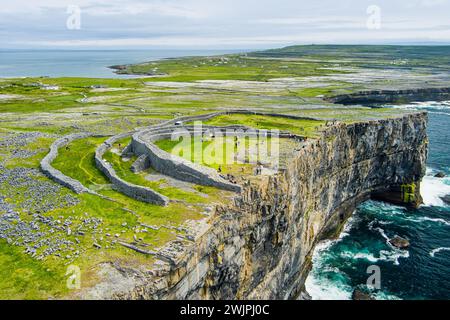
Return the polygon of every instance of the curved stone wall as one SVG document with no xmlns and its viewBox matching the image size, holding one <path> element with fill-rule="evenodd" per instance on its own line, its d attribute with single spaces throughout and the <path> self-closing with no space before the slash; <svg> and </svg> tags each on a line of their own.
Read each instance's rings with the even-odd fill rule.
<svg viewBox="0 0 450 320">
<path fill-rule="evenodd" d="M 182 158 L 170 154 L 157 147 L 153 142 L 171 137 L 173 130 L 182 128 L 193 131 L 193 126 L 174 126 L 175 123 L 181 121 L 185 123 L 195 121 L 205 121 L 221 115 L 232 114 L 244 114 L 261 115 L 282 117 L 294 119 L 301 119 L 318 120 L 313 118 L 308 118 L 274 113 L 254 112 L 243 110 L 217 112 L 208 114 L 182 117 L 166 121 L 160 124 L 144 128 L 139 128 L 132 132 L 125 133 L 112 137 L 103 143 L 96 151 L 95 159 L 97 167 L 109 178 L 115 189 L 133 198 L 146 202 L 161 204 L 167 204 L 169 199 L 153 190 L 135 185 L 129 183 L 118 177 L 114 169 L 103 158 L 104 153 L 117 141 L 124 138 L 132 136 L 132 143 L 125 149 L 127 153 L 133 153 L 140 158 L 133 164 L 133 168 L 136 172 L 141 171 L 151 166 L 156 170 L 162 173 L 180 180 L 202 185 L 211 186 L 236 192 L 241 192 L 241 186 L 232 183 L 225 179 L 219 174 L 214 169 L 196 164 Z M 202 126 L 203 130 L 220 129 L 251 129 L 244 126 L 230 126 L 224 127 Z M 286 137 L 290 138 L 298 136 L 285 132 L 281 132 L 279 137 Z M 257 134 L 261 131 L 253 129 Z"/>
<path fill-rule="evenodd" d="M 193 163 L 187 160 L 164 151 L 157 147 L 154 142 L 164 139 L 171 139 L 175 130 L 180 129 L 187 130 L 192 135 L 197 136 L 209 131 L 220 130 L 225 133 L 228 130 L 243 130 L 249 129 L 248 127 L 240 126 L 228 126 L 224 127 L 202 126 L 201 131 L 195 131 L 197 128 L 190 126 L 179 127 L 174 126 L 154 131 L 138 132 L 133 135 L 132 145 L 132 149 L 135 154 L 140 156 L 145 155 L 149 165 L 158 171 L 177 179 L 202 185 L 212 186 L 231 191 L 240 192 L 241 188 L 240 186 L 229 182 L 220 175 L 214 169 Z M 257 136 L 262 132 L 270 136 L 270 131 L 253 129 L 243 134 L 246 136 Z M 288 133 L 280 133 L 279 138 L 286 138 L 299 137 Z M 239 136 L 239 131 L 235 133 Z"/>
<path fill-rule="evenodd" d="M 113 185 L 114 189 L 132 198 L 148 203 L 162 205 L 166 205 L 169 203 L 169 199 L 165 196 L 149 188 L 135 185 L 124 180 L 119 177 L 111 165 L 103 159 L 103 156 L 107 150 L 109 150 L 116 141 L 123 139 L 132 135 L 133 132 L 127 132 L 110 138 L 97 148 L 95 155 L 95 161 L 97 166 L 107 177 Z"/>
<path fill-rule="evenodd" d="M 58 155 L 58 149 L 65 146 L 71 142 L 75 140 L 81 139 L 93 136 L 95 135 L 91 133 L 79 133 L 69 135 L 57 140 L 52 144 L 50 148 L 50 152 L 41 160 L 40 165 L 41 169 L 46 176 L 58 183 L 70 189 L 78 194 L 86 192 L 92 192 L 91 190 L 82 185 L 79 181 L 69 177 L 65 175 L 51 165 Z"/>
<path fill-rule="evenodd" d="M 304 119 L 300 117 L 278 114 L 271 114 L 258 112 L 238 111 L 228 111 L 196 116 L 190 116 L 169 120 L 141 131 L 128 132 L 111 137 L 96 149 L 95 160 L 97 166 L 107 177 L 111 182 L 116 190 L 140 201 L 162 205 L 168 205 L 169 199 L 152 189 L 132 184 L 120 178 L 110 164 L 103 159 L 103 155 L 118 140 L 133 136 L 132 143 L 126 148 L 127 152 L 132 152 L 140 157 L 133 167 L 138 171 L 143 170 L 150 165 L 160 172 L 184 181 L 215 187 L 236 192 L 241 192 L 241 186 L 231 183 L 225 179 L 213 169 L 199 165 L 172 155 L 158 148 L 153 142 L 161 139 L 170 138 L 174 130 L 181 127 L 172 125 L 179 121 L 187 122 L 207 120 L 223 114 L 252 114 L 293 118 Z M 50 165 L 58 155 L 58 149 L 75 140 L 95 136 L 100 136 L 90 133 L 79 133 L 69 135 L 55 141 L 52 145 L 48 154 L 41 162 L 41 170 L 51 179 L 79 194 L 85 192 L 96 193 L 83 185 L 78 181 L 63 174 Z M 231 129 L 250 129 L 243 126 L 233 126 L 221 127 L 203 126 L 203 130 L 220 129 L 224 130 Z M 280 137 L 293 137 L 293 135 L 281 132 Z M 193 132 L 193 127 L 182 127 Z M 254 133 L 260 133 L 256 129 Z M 193 134 L 204 134 L 200 132 Z"/>
<path fill-rule="evenodd" d="M 150 165 L 157 171 L 180 180 L 203 185 L 215 187 L 236 192 L 241 192 L 241 187 L 228 181 L 220 176 L 214 169 L 196 164 L 192 162 L 164 151 L 157 147 L 153 142 L 164 139 L 170 139 L 175 129 L 181 129 L 178 127 L 169 127 L 164 130 L 160 130 L 155 132 L 137 133 L 133 135 L 132 145 L 132 149 L 135 154 L 140 156 L 145 155 L 148 160 Z M 182 127 L 189 130 L 191 134 L 198 135 L 203 134 L 205 130 L 211 129 L 211 127 L 205 128 L 200 132 L 195 132 L 192 127 Z"/>
</svg>

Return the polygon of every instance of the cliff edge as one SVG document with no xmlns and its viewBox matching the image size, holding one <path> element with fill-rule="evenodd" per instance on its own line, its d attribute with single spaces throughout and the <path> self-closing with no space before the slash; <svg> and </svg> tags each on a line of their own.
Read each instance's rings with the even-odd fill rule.
<svg viewBox="0 0 450 320">
<path fill-rule="evenodd" d="M 337 235 L 347 219 L 354 211 L 357 205 L 371 197 L 414 207 L 422 203 L 418 187 L 425 172 L 428 144 L 426 131 L 427 123 L 427 113 L 415 113 L 401 116 L 397 118 L 348 124 L 339 123 L 324 130 L 320 139 L 310 140 L 299 150 L 288 164 L 286 169 L 278 174 L 266 177 L 256 182 L 246 182 L 233 204 L 216 208 L 214 212 L 202 226 L 202 231 L 188 246 L 183 248 L 183 254 L 174 261 L 158 261 L 158 268 L 153 270 L 120 270 L 120 282 L 128 284 L 121 290 L 112 290 L 106 298 L 129 299 L 296 299 L 303 290 L 306 277 L 311 266 L 311 254 L 318 241 Z M 176 248 L 180 242 L 174 242 L 172 248 Z"/>
</svg>

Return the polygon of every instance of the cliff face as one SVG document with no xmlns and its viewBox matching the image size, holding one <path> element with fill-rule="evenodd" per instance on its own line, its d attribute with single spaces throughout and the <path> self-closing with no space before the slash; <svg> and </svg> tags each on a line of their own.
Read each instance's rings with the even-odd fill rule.
<svg viewBox="0 0 450 320">
<path fill-rule="evenodd" d="M 133 289 L 114 294 L 114 298 L 179 299 L 283 299 L 296 298 L 303 289 L 305 279 L 310 267 L 310 256 L 315 245 L 320 239 L 335 235 L 360 202 L 374 195 L 378 198 L 387 199 L 414 206 L 420 203 L 419 184 L 424 173 L 427 154 L 426 114 L 418 113 L 395 119 L 365 122 L 350 125 L 340 124 L 327 128 L 319 140 L 310 141 L 296 154 L 284 172 L 274 176 L 269 176 L 260 181 L 245 184 L 241 194 L 231 206 L 218 208 L 204 227 L 204 231 L 175 264 L 162 263 L 160 268 L 151 272 L 130 275 L 135 281 Z"/>
<path fill-rule="evenodd" d="M 421 88 L 419 89 L 391 90 L 382 90 L 366 91 L 350 94 L 339 95 L 326 99 L 332 102 L 346 105 L 357 104 L 375 104 L 398 103 L 404 103 L 416 101 L 441 101 L 450 99 L 450 88 Z"/>
</svg>

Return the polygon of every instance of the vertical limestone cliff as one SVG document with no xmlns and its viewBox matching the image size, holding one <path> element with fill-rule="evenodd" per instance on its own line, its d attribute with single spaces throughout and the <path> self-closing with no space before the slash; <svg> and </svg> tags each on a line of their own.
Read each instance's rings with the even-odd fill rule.
<svg viewBox="0 0 450 320">
<path fill-rule="evenodd" d="M 402 116 L 398 118 L 351 124 L 338 124 L 327 128 L 320 139 L 308 141 L 289 163 L 285 171 L 273 176 L 267 176 L 256 182 L 246 182 L 241 193 L 232 205 L 220 207 L 204 225 L 204 232 L 189 246 L 184 248 L 185 254 L 176 261 L 160 263 L 160 269 L 149 272 L 133 273 L 134 284 L 128 291 L 114 294 L 113 298 L 132 299 L 141 298 L 150 299 L 296 299 L 303 289 L 306 276 L 310 268 L 312 250 L 319 240 L 338 234 L 344 222 L 352 213 L 357 205 L 371 196 L 414 207 L 420 203 L 419 184 L 424 174 L 427 155 L 427 116 L 424 112 Z"/>
</svg>

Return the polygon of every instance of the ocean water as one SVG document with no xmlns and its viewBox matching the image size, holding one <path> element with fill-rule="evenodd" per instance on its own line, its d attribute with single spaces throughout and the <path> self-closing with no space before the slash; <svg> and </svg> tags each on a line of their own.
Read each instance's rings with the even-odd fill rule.
<svg viewBox="0 0 450 320">
<path fill-rule="evenodd" d="M 0 50 L 0 78 L 23 77 L 37 77 L 41 76 L 58 77 L 90 77 L 101 78 L 124 77 L 131 77 L 124 75 L 117 75 L 107 66 L 116 65 L 137 63 L 156 60 L 164 58 L 172 58 L 186 56 L 195 56 L 216 55 L 230 53 L 242 52 L 242 50 Z"/>
<path fill-rule="evenodd" d="M 369 290 L 377 299 L 450 299 L 450 207 L 443 202 L 441 197 L 450 193 L 450 102 L 429 102 L 425 103 L 397 106 L 397 108 L 411 108 L 429 111 L 429 122 L 428 131 L 430 142 L 430 151 L 427 166 L 427 172 L 420 189 L 425 202 L 418 210 L 410 210 L 380 202 L 368 201 L 359 206 L 338 240 L 322 242 L 316 249 L 313 258 L 313 268 L 306 282 L 306 289 L 314 299 L 350 299 L 354 288 L 364 289 L 369 275 L 366 271 L 368 266 L 375 265 L 380 268 L 381 280 L 381 290 Z M 387 241 L 396 235 L 409 239 L 411 244 L 407 251 L 402 251 L 391 246 Z M 443 179 L 433 177 L 439 171 L 445 172 L 448 176 Z"/>
</svg>

